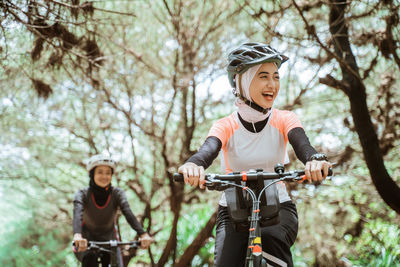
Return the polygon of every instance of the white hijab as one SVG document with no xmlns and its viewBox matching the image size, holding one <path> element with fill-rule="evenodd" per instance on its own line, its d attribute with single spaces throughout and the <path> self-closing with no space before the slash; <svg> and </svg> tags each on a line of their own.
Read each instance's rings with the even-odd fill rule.
<svg viewBox="0 0 400 267">
<path fill-rule="evenodd" d="M 243 100 L 239 98 L 235 99 L 235 104 L 238 108 L 238 112 L 245 121 L 253 123 L 264 120 L 271 114 L 271 110 L 265 114 L 256 110 L 245 104 Z M 259 68 L 261 67 L 261 63 L 250 68 L 242 74 L 241 81 L 242 92 L 244 97 L 252 102 L 253 102 L 250 96 L 250 85 Z M 239 81 L 239 74 L 235 74 L 235 81 Z M 236 92 L 240 92 L 238 83 L 236 83 Z"/>
</svg>

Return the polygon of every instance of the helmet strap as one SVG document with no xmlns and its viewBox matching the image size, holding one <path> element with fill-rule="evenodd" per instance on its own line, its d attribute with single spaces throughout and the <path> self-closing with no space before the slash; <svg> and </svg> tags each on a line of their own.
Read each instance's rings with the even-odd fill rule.
<svg viewBox="0 0 400 267">
<path fill-rule="evenodd" d="M 251 101 L 247 99 L 240 95 L 238 97 L 242 100 L 243 100 L 245 104 L 246 104 L 252 108 L 264 114 L 267 114 L 270 110 L 272 108 L 264 108 L 260 106 L 254 102 Z"/>
<path fill-rule="evenodd" d="M 241 81 L 242 77 L 242 74 L 240 74 L 238 75 L 238 79 L 237 83 L 238 81 L 239 95 L 241 96 L 245 95 L 243 93 Z"/>
</svg>

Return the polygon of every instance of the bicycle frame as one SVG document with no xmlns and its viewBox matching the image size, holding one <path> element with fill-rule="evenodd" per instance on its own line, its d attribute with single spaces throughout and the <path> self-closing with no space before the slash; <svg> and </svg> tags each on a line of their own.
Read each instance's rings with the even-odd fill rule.
<svg viewBox="0 0 400 267">
<path fill-rule="evenodd" d="M 263 193 L 267 188 L 276 183 L 282 181 L 289 180 L 293 180 L 293 177 L 283 177 L 263 187 L 258 196 L 256 196 L 255 192 L 247 186 L 239 185 L 234 183 L 221 180 L 217 182 L 226 185 L 239 187 L 248 192 L 251 197 L 252 201 L 252 207 L 250 219 L 250 223 L 248 244 L 246 256 L 245 266 L 259 267 L 268 266 L 262 255 L 262 250 L 261 233 L 260 226 L 259 222 L 260 218 L 259 214 L 260 210 L 261 197 Z M 268 179 L 274 179 L 273 177 Z M 214 179 L 214 183 L 217 181 Z M 302 178 L 297 179 L 301 180 Z"/>
<path fill-rule="evenodd" d="M 252 201 L 252 209 L 250 219 L 250 223 L 248 245 L 247 249 L 245 267 L 265 267 L 268 265 L 262 255 L 261 231 L 259 222 L 260 218 L 259 214 L 260 208 L 261 197 L 266 189 L 277 182 L 286 181 L 305 181 L 305 172 L 298 170 L 288 172 L 284 172 L 284 167 L 279 164 L 275 166 L 275 173 L 262 172 L 262 170 L 248 172 L 234 173 L 225 175 L 213 174 L 205 174 L 206 181 L 205 186 L 212 190 L 222 186 L 235 186 L 247 191 L 251 197 Z M 263 187 L 258 196 L 256 194 L 253 190 L 246 186 L 234 183 L 238 178 L 245 182 L 248 181 L 255 181 L 260 177 L 264 180 L 276 180 Z M 183 182 L 183 175 L 175 172 L 174 177 L 175 182 Z M 328 176 L 332 176 L 332 170 L 330 167 L 328 174 Z"/>
</svg>

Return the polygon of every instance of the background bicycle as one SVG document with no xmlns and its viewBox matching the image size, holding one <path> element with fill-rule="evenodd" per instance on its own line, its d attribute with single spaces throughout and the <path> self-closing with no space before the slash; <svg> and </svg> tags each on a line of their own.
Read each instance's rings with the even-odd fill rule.
<svg viewBox="0 0 400 267">
<path fill-rule="evenodd" d="M 92 254 L 92 257 L 97 258 L 98 266 L 105 267 L 122 267 L 127 266 L 129 262 L 123 259 L 124 255 L 128 255 L 131 253 L 135 253 L 136 249 L 140 246 L 140 241 L 133 241 L 123 242 L 115 240 L 110 240 L 108 241 L 88 241 L 88 245 L 87 250 L 83 253 L 88 253 Z M 75 245 L 73 242 L 74 251 L 76 251 Z"/>
</svg>

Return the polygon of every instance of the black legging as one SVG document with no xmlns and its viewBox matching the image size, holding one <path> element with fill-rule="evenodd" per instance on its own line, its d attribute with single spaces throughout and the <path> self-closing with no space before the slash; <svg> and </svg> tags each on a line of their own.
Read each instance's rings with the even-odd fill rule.
<svg viewBox="0 0 400 267">
<path fill-rule="evenodd" d="M 272 266 L 293 266 L 292 257 L 290 250 L 297 236 L 298 228 L 297 209 L 293 202 L 289 201 L 280 204 L 280 223 L 276 225 L 264 227 L 261 228 L 263 255 Z M 219 208 L 216 226 L 215 257 L 214 263 L 216 267 L 235 266 L 242 267 L 245 263 L 249 232 L 248 231 L 240 232 L 235 231 L 228 213 L 227 207 L 220 206 Z"/>
<path fill-rule="evenodd" d="M 99 255 L 100 257 L 100 258 L 102 266 L 108 266 L 110 263 L 110 254 L 108 253 L 101 252 L 100 254 L 92 253 L 94 252 L 90 252 L 83 256 L 82 265 L 82 267 L 97 267 L 99 266 L 98 261 Z"/>
<path fill-rule="evenodd" d="M 78 260 L 82 262 L 82 267 L 97 267 L 99 266 L 98 262 L 99 258 L 102 265 L 103 266 L 107 266 L 110 264 L 111 258 L 110 254 L 106 252 L 100 252 L 96 253 L 92 251 L 86 251 L 84 252 L 75 253 L 75 254 L 78 259 Z M 120 261 L 123 265 L 123 262 L 120 249 L 118 247 L 117 250 L 117 261 Z"/>
</svg>

